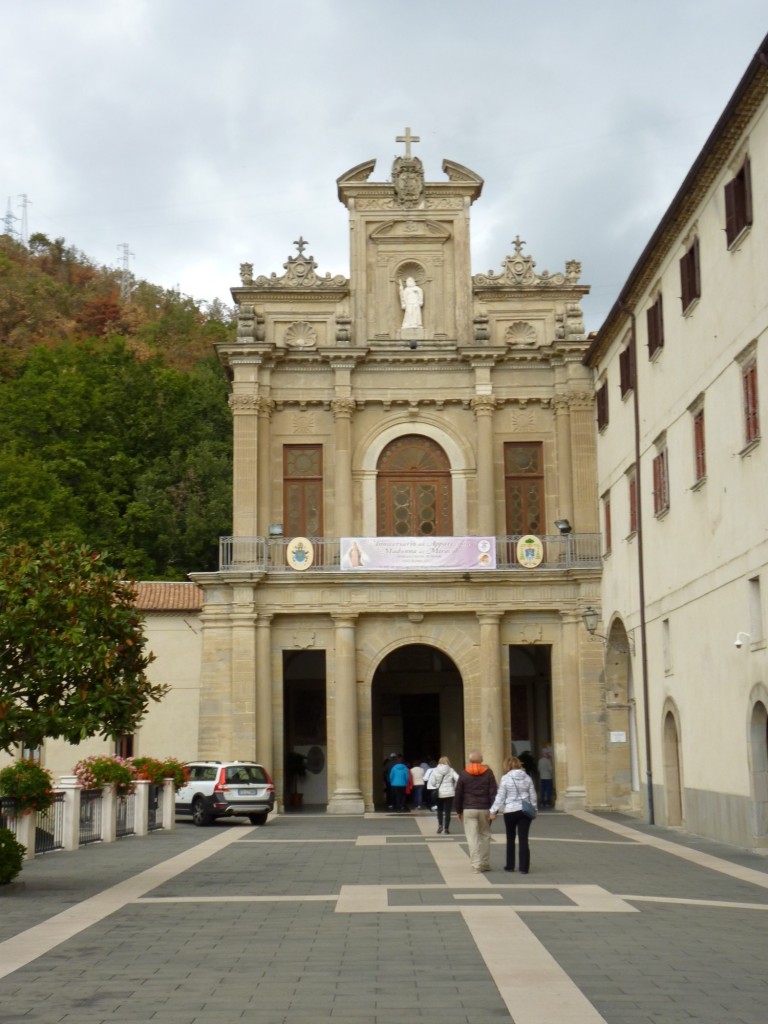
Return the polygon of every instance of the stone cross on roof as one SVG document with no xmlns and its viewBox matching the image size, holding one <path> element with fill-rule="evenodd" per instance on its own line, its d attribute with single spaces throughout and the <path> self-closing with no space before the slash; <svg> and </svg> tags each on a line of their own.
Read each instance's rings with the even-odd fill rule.
<svg viewBox="0 0 768 1024">
<path fill-rule="evenodd" d="M 305 247 L 309 244 L 304 240 L 302 235 L 300 235 L 299 239 L 294 241 L 293 243 L 297 248 L 300 256 L 303 256 L 303 252 Z"/>
<path fill-rule="evenodd" d="M 411 143 L 420 142 L 420 137 L 411 135 L 411 131 L 410 127 L 406 127 L 404 135 L 396 137 L 396 142 L 401 142 L 405 143 L 406 149 L 405 155 L 407 159 L 411 159 Z"/>
</svg>

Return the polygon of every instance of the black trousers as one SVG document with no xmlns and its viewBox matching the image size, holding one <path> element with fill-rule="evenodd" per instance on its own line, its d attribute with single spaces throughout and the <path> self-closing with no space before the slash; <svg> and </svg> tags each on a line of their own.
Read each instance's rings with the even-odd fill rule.
<svg viewBox="0 0 768 1024">
<path fill-rule="evenodd" d="M 437 818 L 438 826 L 444 827 L 445 831 L 449 829 L 450 820 L 453 803 L 453 796 L 442 798 L 437 796 Z"/>
<path fill-rule="evenodd" d="M 509 870 L 515 870 L 516 850 L 515 845 L 517 837 L 520 846 L 519 868 L 520 872 L 528 872 L 530 867 L 530 854 L 528 837 L 531 820 L 521 810 L 503 814 L 507 838 L 506 851 L 506 863 L 505 867 Z"/>
</svg>

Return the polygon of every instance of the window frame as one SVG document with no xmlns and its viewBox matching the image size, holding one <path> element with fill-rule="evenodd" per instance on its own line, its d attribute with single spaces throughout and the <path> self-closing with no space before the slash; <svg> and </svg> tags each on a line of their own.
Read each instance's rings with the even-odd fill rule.
<svg viewBox="0 0 768 1024">
<path fill-rule="evenodd" d="M 700 265 L 699 238 L 695 237 L 680 261 L 681 295 L 682 311 L 685 316 L 702 294 Z"/>
<path fill-rule="evenodd" d="M 666 441 L 657 446 L 657 452 L 652 461 L 653 479 L 653 494 L 654 514 L 657 518 L 665 514 L 670 509 L 670 494 L 668 452 Z"/>
<path fill-rule="evenodd" d="M 646 312 L 648 339 L 648 349 L 649 359 L 652 359 L 664 346 L 664 336 L 663 303 L 661 291 L 659 292 L 655 300 Z"/>
<path fill-rule="evenodd" d="M 596 400 L 597 422 L 598 431 L 604 430 L 609 425 L 609 398 L 607 381 L 603 380 L 602 384 L 596 389 Z"/>
<path fill-rule="evenodd" d="M 746 156 L 740 168 L 733 177 L 724 187 L 725 209 L 725 228 L 727 248 L 732 249 L 741 236 L 753 224 L 753 213 L 750 158 Z"/>
<path fill-rule="evenodd" d="M 700 486 L 706 479 L 706 426 L 704 406 L 702 404 L 692 410 L 693 443 L 694 465 L 694 486 Z"/>
<path fill-rule="evenodd" d="M 741 365 L 743 416 L 745 445 L 749 446 L 757 442 L 760 438 L 759 407 L 759 397 L 757 373 L 757 356 L 754 352 Z"/>
</svg>

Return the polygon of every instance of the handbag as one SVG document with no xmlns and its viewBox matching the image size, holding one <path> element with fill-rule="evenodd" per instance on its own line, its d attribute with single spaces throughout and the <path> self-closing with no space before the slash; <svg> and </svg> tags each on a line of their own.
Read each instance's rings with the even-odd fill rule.
<svg viewBox="0 0 768 1024">
<path fill-rule="evenodd" d="M 523 814 L 527 817 L 532 820 L 537 817 L 537 808 L 529 801 L 521 797 L 519 789 L 516 780 L 513 779 L 518 798 L 521 800 L 521 809 Z"/>
</svg>

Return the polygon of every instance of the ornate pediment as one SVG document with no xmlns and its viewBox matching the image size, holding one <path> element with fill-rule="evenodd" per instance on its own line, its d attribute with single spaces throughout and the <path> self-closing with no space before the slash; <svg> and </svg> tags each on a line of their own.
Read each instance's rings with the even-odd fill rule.
<svg viewBox="0 0 768 1024">
<path fill-rule="evenodd" d="M 254 279 L 252 264 L 246 263 L 240 265 L 241 282 L 245 286 L 251 286 L 256 288 L 281 289 L 305 288 L 310 289 L 334 289 L 348 286 L 348 279 L 342 275 L 332 276 L 329 272 L 323 277 L 316 274 L 317 264 L 312 256 L 305 256 L 303 251 L 308 243 L 301 238 L 294 243 L 299 251 L 297 256 L 291 257 L 283 265 L 286 273 L 280 277 L 274 272 L 269 277 L 261 275 Z"/>
<path fill-rule="evenodd" d="M 412 239 L 427 239 L 444 240 L 450 237 L 450 231 L 443 225 L 435 221 L 425 220 L 403 219 L 405 220 L 388 220 L 374 229 L 370 236 L 372 240 L 377 241 Z"/>
<path fill-rule="evenodd" d="M 447 159 L 443 159 L 442 169 L 452 183 L 475 184 L 481 188 L 484 183 L 484 179 L 463 165 Z"/>
<path fill-rule="evenodd" d="M 529 255 L 523 255 L 522 247 L 525 243 L 518 236 L 514 240 L 515 252 L 503 260 L 503 273 L 495 274 L 489 270 L 487 275 L 479 274 L 473 276 L 473 283 L 479 287 L 560 287 L 577 285 L 581 271 L 581 264 L 577 261 L 569 261 L 566 265 L 566 273 L 549 274 L 547 270 L 538 275 L 534 269 L 537 262 Z"/>
</svg>

